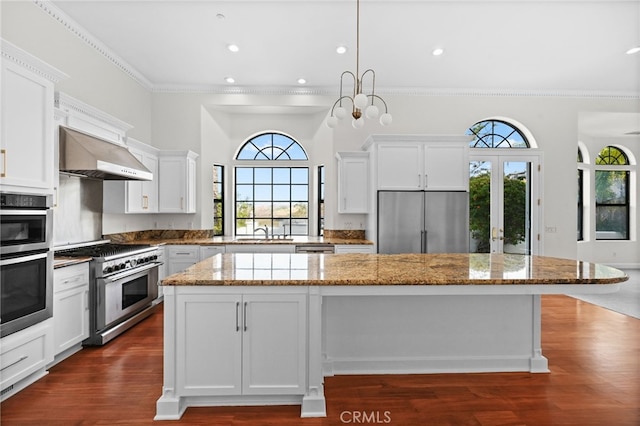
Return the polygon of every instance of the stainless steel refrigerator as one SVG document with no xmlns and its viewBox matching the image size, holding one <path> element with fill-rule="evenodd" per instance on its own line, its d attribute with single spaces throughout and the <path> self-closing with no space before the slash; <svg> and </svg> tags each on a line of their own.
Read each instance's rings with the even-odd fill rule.
<svg viewBox="0 0 640 426">
<path fill-rule="evenodd" d="M 378 230 L 377 241 L 378 253 L 469 253 L 469 193 L 461 191 L 444 192 L 412 191 L 378 191 Z"/>
</svg>

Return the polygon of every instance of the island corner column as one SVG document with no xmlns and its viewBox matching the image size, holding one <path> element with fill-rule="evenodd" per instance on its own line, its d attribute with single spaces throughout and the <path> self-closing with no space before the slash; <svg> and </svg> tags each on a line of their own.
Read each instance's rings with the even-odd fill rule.
<svg viewBox="0 0 640 426">
<path fill-rule="evenodd" d="M 323 384 L 322 359 L 322 295 L 318 286 L 309 286 L 308 297 L 308 347 L 307 360 L 308 370 L 307 383 L 307 391 L 302 400 L 301 417 L 326 417 L 326 404 Z"/>
</svg>

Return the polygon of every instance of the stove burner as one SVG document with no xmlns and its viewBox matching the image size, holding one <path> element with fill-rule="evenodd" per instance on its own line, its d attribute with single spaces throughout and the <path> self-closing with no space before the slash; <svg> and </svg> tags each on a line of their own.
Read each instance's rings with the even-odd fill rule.
<svg viewBox="0 0 640 426">
<path fill-rule="evenodd" d="M 130 252 L 133 252 L 151 247 L 150 245 L 122 244 L 108 243 L 105 244 L 75 248 L 56 252 L 57 255 L 75 257 L 87 256 L 94 257 L 109 257 L 119 255 L 125 255 Z"/>
</svg>

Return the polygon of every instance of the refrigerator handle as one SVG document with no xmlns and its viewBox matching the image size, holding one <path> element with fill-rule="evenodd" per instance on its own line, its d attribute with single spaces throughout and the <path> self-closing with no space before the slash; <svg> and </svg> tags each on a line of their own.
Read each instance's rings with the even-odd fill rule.
<svg viewBox="0 0 640 426">
<path fill-rule="evenodd" d="M 423 253 L 428 253 L 428 231 L 426 230 L 424 230 L 423 239 L 424 237 L 424 244 L 423 242 L 424 248 Z"/>
</svg>

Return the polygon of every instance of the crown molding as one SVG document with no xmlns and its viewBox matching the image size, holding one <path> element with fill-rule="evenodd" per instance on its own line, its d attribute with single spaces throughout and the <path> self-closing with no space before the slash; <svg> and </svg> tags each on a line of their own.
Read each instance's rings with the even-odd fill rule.
<svg viewBox="0 0 640 426">
<path fill-rule="evenodd" d="M 100 41 L 70 17 L 63 12 L 56 6 L 48 0 L 33 0 L 35 4 L 41 8 L 46 13 L 67 29 L 78 37 L 103 56 L 140 85 L 150 91 L 153 89 L 153 84 L 143 75 L 118 55 Z"/>
<path fill-rule="evenodd" d="M 4 39 L 0 39 L 1 43 L 1 55 L 4 60 L 8 60 L 21 66 L 40 76 L 45 78 L 54 83 L 57 83 L 65 79 L 69 78 L 69 76 L 63 72 L 49 65 L 38 58 L 9 42 Z"/>
<path fill-rule="evenodd" d="M 107 124 L 123 134 L 133 128 L 133 126 L 101 110 L 83 102 L 64 93 L 60 92 L 56 92 L 54 95 L 54 107 L 67 114 L 72 113 L 81 114 L 99 122 L 102 124 Z"/>
</svg>

